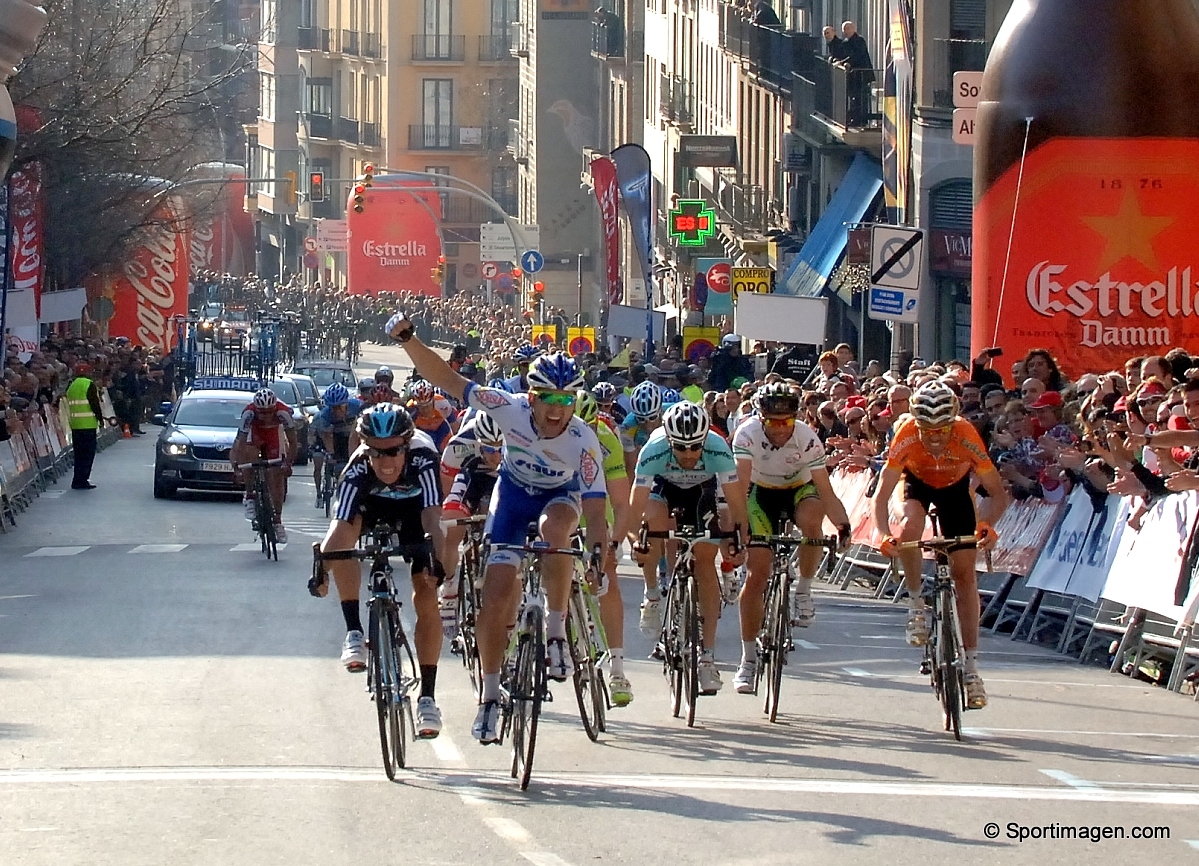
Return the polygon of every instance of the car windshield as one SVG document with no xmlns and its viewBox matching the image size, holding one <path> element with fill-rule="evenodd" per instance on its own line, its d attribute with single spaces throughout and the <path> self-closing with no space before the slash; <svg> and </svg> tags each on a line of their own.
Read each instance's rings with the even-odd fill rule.
<svg viewBox="0 0 1199 866">
<path fill-rule="evenodd" d="M 224 318 L 228 321 L 242 323 L 249 321 L 249 313 L 245 310 L 226 310 Z"/>
<path fill-rule="evenodd" d="M 245 401 L 204 399 L 183 400 L 178 407 L 173 423 L 182 426 L 192 426 L 230 428 L 237 428 L 240 424 L 242 414 L 249 400 Z"/>
<path fill-rule="evenodd" d="M 222 310 L 222 306 L 218 303 L 207 303 L 202 309 L 202 315 L 207 318 L 211 318 L 220 317 Z"/>
<path fill-rule="evenodd" d="M 283 380 L 279 380 L 269 384 L 268 386 L 282 402 L 295 406 L 301 404 L 294 383 Z"/>
<path fill-rule="evenodd" d="M 306 402 L 319 400 L 319 396 L 313 383 L 303 379 L 290 379 L 292 383 L 302 395 Z"/>
<path fill-rule="evenodd" d="M 318 387 L 324 388 L 336 382 L 348 385 L 354 385 L 355 381 L 351 372 L 343 369 L 323 367 L 319 368 L 296 368 L 295 372 L 301 374 L 309 376 L 315 381 Z"/>
</svg>

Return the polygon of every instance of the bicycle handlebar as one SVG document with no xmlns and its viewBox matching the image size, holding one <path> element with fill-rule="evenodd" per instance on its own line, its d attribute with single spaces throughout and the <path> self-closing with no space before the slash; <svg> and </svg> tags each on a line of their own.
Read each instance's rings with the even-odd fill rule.
<svg viewBox="0 0 1199 866">
<path fill-rule="evenodd" d="M 494 544 L 490 546 L 493 551 L 515 551 L 523 554 L 542 555 L 567 555 L 582 558 L 586 555 L 586 551 L 575 548 L 554 548 L 542 542 L 533 542 L 525 544 Z"/>
<path fill-rule="evenodd" d="M 734 553 L 739 552 L 742 546 L 740 527 L 736 526 L 732 531 L 714 530 L 707 530 L 701 533 L 694 527 L 683 527 L 672 530 L 651 531 L 647 523 L 643 521 L 639 533 L 637 542 L 632 549 L 640 554 L 648 551 L 648 539 L 676 540 L 691 544 L 697 541 L 704 540 L 713 541 L 732 540 Z"/>
<path fill-rule="evenodd" d="M 751 535 L 747 547 L 768 547 L 773 545 L 788 546 L 804 546 L 825 547 L 836 549 L 839 545 L 839 539 L 834 536 L 816 538 L 812 537 L 787 535 L 769 535 L 765 536 Z"/>
<path fill-rule="evenodd" d="M 242 469 L 256 468 L 260 467 L 267 468 L 280 465 L 284 462 L 282 458 L 275 458 L 270 460 L 260 460 L 237 464 L 237 468 Z"/>
<path fill-rule="evenodd" d="M 484 523 L 488 519 L 488 515 L 473 515 L 473 516 L 444 521 L 442 523 L 455 526 L 461 526 L 476 525 Z"/>
<path fill-rule="evenodd" d="M 903 542 L 896 544 L 896 548 L 900 550 L 909 549 L 935 550 L 961 544 L 976 544 L 979 539 L 973 535 L 944 537 L 940 536 L 915 541 Z"/>
</svg>

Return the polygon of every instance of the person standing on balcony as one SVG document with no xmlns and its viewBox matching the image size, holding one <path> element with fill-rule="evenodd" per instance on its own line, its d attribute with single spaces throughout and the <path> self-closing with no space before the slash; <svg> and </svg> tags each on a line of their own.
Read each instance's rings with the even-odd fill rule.
<svg viewBox="0 0 1199 866">
<path fill-rule="evenodd" d="M 781 22 L 769 0 L 756 0 L 753 7 L 752 23 L 756 25 L 770 27 L 781 27 Z"/>
<path fill-rule="evenodd" d="M 851 21 L 845 21 L 841 27 L 848 56 L 848 106 L 847 125 L 852 126 L 860 126 L 864 124 L 869 103 L 870 86 L 875 80 L 872 62 L 867 43 L 857 31 L 856 24 Z"/>
<path fill-rule="evenodd" d="M 825 47 L 828 59 L 834 64 L 848 63 L 849 53 L 844 39 L 837 35 L 836 28 L 831 26 L 825 26 L 822 31 L 825 42 Z"/>
</svg>

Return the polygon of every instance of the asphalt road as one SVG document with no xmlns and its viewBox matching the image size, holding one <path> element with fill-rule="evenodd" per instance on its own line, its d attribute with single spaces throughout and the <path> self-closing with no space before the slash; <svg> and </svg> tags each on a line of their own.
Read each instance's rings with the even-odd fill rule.
<svg viewBox="0 0 1199 866">
<path fill-rule="evenodd" d="M 322 532 L 310 479 L 294 478 L 285 518 L 292 540 L 274 564 L 261 557 L 234 497 L 189 492 L 167 503 L 151 499 L 152 436 L 121 442 L 98 457 L 92 492 L 51 489 L 0 540 L 0 864 L 328 864 L 348 862 L 443 864 L 766 863 L 1068 863 L 1156 858 L 1199 863 L 1199 704 L 1005 638 L 984 637 L 981 662 L 992 706 L 969 714 L 963 744 L 941 731 L 938 706 L 902 636 L 903 611 L 850 593 L 821 591 L 816 621 L 791 659 L 778 725 L 764 720 L 758 699 L 734 694 L 730 682 L 739 651 L 732 610 L 724 612 L 717 651 L 726 684 L 719 696 L 702 699 L 695 730 L 670 717 L 664 680 L 636 626 L 637 579 L 623 566 L 634 704 L 609 714 L 609 732 L 595 745 L 586 740 L 566 687 L 557 685 L 539 737 L 533 785 L 523 794 L 508 776 L 509 752 L 469 741 L 473 702 L 464 669 L 446 653 L 438 688 L 447 727 L 439 739 L 410 746 L 411 769 L 389 784 L 380 765 L 374 713 L 361 676 L 344 673 L 337 661 L 343 625 L 335 601 L 308 596 L 309 544 Z M 1130 836 L 1139 827 L 1165 828 L 1169 839 L 1011 839 L 1021 826 L 1053 835 L 1055 824 L 1105 828 Z M 367 347 L 367 361 L 395 363 L 397 350 Z"/>
</svg>

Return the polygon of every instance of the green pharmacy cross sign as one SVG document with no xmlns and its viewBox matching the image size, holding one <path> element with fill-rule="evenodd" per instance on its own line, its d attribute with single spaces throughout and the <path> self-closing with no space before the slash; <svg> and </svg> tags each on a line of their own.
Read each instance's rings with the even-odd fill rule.
<svg viewBox="0 0 1199 866">
<path fill-rule="evenodd" d="M 716 216 L 703 200 L 679 200 L 677 209 L 670 211 L 669 234 L 682 246 L 704 246 L 716 231 Z"/>
</svg>

